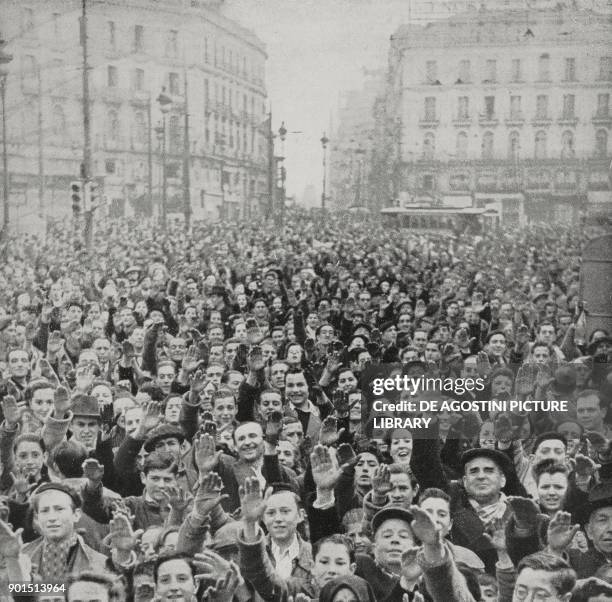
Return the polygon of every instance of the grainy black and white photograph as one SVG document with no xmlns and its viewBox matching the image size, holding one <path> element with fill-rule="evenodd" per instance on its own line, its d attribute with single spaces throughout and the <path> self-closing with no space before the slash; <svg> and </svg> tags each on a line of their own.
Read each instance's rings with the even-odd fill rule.
<svg viewBox="0 0 612 602">
<path fill-rule="evenodd" d="M 0 602 L 612 602 L 612 0 L 0 0 L 1 209 L 0 214 Z"/>
</svg>

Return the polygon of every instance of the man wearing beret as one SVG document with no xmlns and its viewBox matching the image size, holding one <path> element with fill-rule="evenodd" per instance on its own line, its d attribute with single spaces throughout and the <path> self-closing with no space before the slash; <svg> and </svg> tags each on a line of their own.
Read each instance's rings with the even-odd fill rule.
<svg viewBox="0 0 612 602">
<path fill-rule="evenodd" d="M 37 566 L 37 572 L 44 583 L 66 582 L 70 573 L 83 571 L 105 571 L 106 557 L 86 545 L 80 535 L 76 533 L 75 526 L 81 515 L 81 500 L 79 495 L 70 487 L 62 483 L 45 483 L 36 490 L 32 498 L 34 516 L 42 537 L 24 546 L 24 553 L 30 557 L 33 566 Z"/>
<path fill-rule="evenodd" d="M 449 536 L 453 543 L 473 550 L 483 561 L 487 572 L 494 573 L 497 554 L 490 541 L 484 534 L 497 521 L 506 519 L 513 513 L 505 493 L 526 497 L 526 493 L 513 472 L 512 464 L 508 456 L 502 452 L 494 449 L 474 448 L 462 453 L 461 460 L 463 475 L 461 481 L 450 481 L 444 472 L 440 459 L 437 423 L 433 424 L 425 438 L 419 438 L 414 440 L 411 466 L 422 490 L 432 487 L 443 489 L 451 498 L 450 506 L 453 516 L 453 525 Z M 510 486 L 506 488 L 507 478 L 513 476 Z"/>
</svg>

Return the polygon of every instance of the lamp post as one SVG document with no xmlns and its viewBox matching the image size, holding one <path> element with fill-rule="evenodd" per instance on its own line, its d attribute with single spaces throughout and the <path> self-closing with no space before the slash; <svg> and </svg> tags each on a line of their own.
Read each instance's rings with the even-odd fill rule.
<svg viewBox="0 0 612 602">
<path fill-rule="evenodd" d="M 3 181 L 3 233 L 5 238 L 8 234 L 9 220 L 9 185 L 8 164 L 7 141 L 6 110 L 6 91 L 8 71 L 7 65 L 12 61 L 13 57 L 4 51 L 6 43 L 4 40 L 0 40 L 0 91 L 1 101 L 2 123 Z"/>
<path fill-rule="evenodd" d="M 280 207 L 279 217 L 281 228 L 284 224 L 284 219 L 286 199 L 286 190 L 285 186 L 286 176 L 286 170 L 284 166 L 285 151 L 284 144 L 288 133 L 283 120 L 278 131 L 278 135 L 281 142 L 281 156 L 277 157 L 280 167 L 280 179 L 281 183 L 280 190 Z"/>
<path fill-rule="evenodd" d="M 167 226 L 167 191 L 166 146 L 166 116 L 171 109 L 172 99 L 165 93 L 165 87 L 163 87 L 161 92 L 156 100 L 159 104 L 162 115 L 161 136 L 161 153 L 162 175 L 162 187 L 161 214 L 162 228 L 165 230 Z M 160 131 L 159 126 L 156 130 L 159 135 Z"/>
<path fill-rule="evenodd" d="M 323 175 L 322 186 L 321 205 L 321 209 L 325 211 L 326 205 L 326 151 L 329 140 L 324 132 L 322 137 L 320 140 L 323 150 Z"/>
</svg>

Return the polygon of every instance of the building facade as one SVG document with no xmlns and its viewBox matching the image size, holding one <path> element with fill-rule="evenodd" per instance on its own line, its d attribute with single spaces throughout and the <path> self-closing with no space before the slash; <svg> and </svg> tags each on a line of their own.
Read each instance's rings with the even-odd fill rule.
<svg viewBox="0 0 612 602">
<path fill-rule="evenodd" d="M 87 0 L 87 34 L 92 142 L 92 173 L 103 185 L 103 195 L 109 215 L 159 215 L 162 192 L 162 149 L 166 143 L 167 215 L 183 211 L 183 158 L 189 154 L 190 197 L 193 220 L 252 214 L 267 202 L 266 113 L 265 48 L 255 35 L 224 16 L 220 0 Z M 64 216 L 70 214 L 70 181 L 78 178 L 83 155 L 82 30 L 81 24 L 82 2 L 71 0 L 0 0 L 6 49 L 13 57 L 7 80 L 6 102 L 12 223 L 27 222 L 39 215 Z M 165 116 L 157 99 L 163 89 L 172 101 Z M 189 115 L 188 152 L 185 145 L 185 111 Z"/>
<path fill-rule="evenodd" d="M 369 176 L 368 167 L 372 162 L 374 132 L 376 123 L 374 111 L 375 100 L 384 87 L 385 73 L 383 69 L 377 70 L 363 69 L 364 82 L 362 87 L 343 94 L 340 103 L 337 119 L 337 126 L 330 133 L 331 144 L 329 166 L 329 195 L 333 208 L 342 209 L 358 206 L 367 206 L 369 197 Z"/>
<path fill-rule="evenodd" d="M 586 211 L 604 209 L 611 199 L 609 183 L 612 75 L 612 22 L 609 16 L 591 11 L 559 6 L 553 9 L 501 10 L 478 9 L 422 26 L 408 25 L 400 28 L 391 38 L 388 78 L 377 145 L 385 147 L 391 191 L 385 204 L 403 204 L 424 201 L 461 206 L 460 196 L 475 201 L 476 206 L 496 205 L 509 222 L 525 218 L 571 220 Z"/>
</svg>

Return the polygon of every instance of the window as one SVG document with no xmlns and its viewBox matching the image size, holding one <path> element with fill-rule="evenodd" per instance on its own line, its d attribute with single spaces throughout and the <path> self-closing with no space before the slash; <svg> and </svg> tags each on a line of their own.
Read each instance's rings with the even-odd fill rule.
<svg viewBox="0 0 612 602">
<path fill-rule="evenodd" d="M 204 37 L 204 61 L 205 63 L 209 63 L 210 59 L 209 50 L 209 42 L 207 37 Z"/>
<path fill-rule="evenodd" d="M 459 77 L 462 82 L 466 83 L 470 82 L 471 78 L 471 64 L 470 60 L 461 60 L 459 68 Z"/>
<path fill-rule="evenodd" d="M 535 141 L 535 159 L 545 159 L 547 156 L 547 137 L 546 132 L 542 131 L 536 132 Z"/>
<path fill-rule="evenodd" d="M 536 119 L 548 119 L 548 95 L 538 95 L 536 102 Z"/>
<path fill-rule="evenodd" d="M 147 127 L 146 122 L 145 115 L 143 111 L 136 111 L 134 115 L 134 134 L 135 142 L 140 145 L 146 144 L 147 140 Z"/>
<path fill-rule="evenodd" d="M 144 89 L 145 73 L 143 69 L 137 68 L 134 72 L 134 79 L 133 86 L 134 90 L 139 91 L 143 91 Z"/>
<path fill-rule="evenodd" d="M 171 115 L 168 124 L 168 131 L 169 151 L 175 153 L 180 151 L 181 145 L 181 140 L 180 121 L 178 115 Z"/>
<path fill-rule="evenodd" d="M 576 81 L 576 63 L 575 58 L 565 58 L 565 81 Z"/>
<path fill-rule="evenodd" d="M 463 96 L 458 98 L 458 111 L 457 116 L 459 120 L 465 119 L 469 119 L 469 97 Z"/>
<path fill-rule="evenodd" d="M 141 25 L 135 25 L 134 30 L 134 52 L 144 52 L 144 27 Z"/>
<path fill-rule="evenodd" d="M 606 130 L 598 130 L 596 133 L 596 139 L 595 154 L 597 158 L 607 158 L 608 150 L 608 134 Z"/>
<path fill-rule="evenodd" d="M 425 107 L 425 121 L 436 121 L 436 97 L 426 97 L 424 101 Z"/>
<path fill-rule="evenodd" d="M 66 125 L 65 114 L 62 105 L 54 105 L 52 113 L 52 132 L 53 136 L 57 139 L 61 139 L 65 136 L 66 130 Z"/>
<path fill-rule="evenodd" d="M 119 118 L 118 113 L 115 109 L 108 111 L 107 118 L 107 135 L 109 140 L 114 142 L 118 140 L 120 128 L 119 123 Z"/>
<path fill-rule="evenodd" d="M 431 131 L 425 134 L 423 142 L 423 158 L 426 160 L 430 160 L 434 158 L 435 150 L 435 136 Z"/>
<path fill-rule="evenodd" d="M 37 65 L 35 57 L 32 55 L 26 55 L 23 57 L 22 68 L 22 73 L 23 83 L 25 87 L 29 88 L 33 88 L 35 84 L 35 80 L 37 71 Z"/>
<path fill-rule="evenodd" d="M 56 39 L 60 36 L 60 17 L 61 17 L 60 13 L 53 13 L 53 34 Z"/>
<path fill-rule="evenodd" d="M 562 119 L 573 119 L 575 116 L 575 95 L 571 94 L 563 95 L 563 108 Z"/>
<path fill-rule="evenodd" d="M 520 135 L 518 131 L 514 131 L 509 134 L 508 151 L 508 158 L 512 160 L 518 160 L 520 153 Z"/>
<path fill-rule="evenodd" d="M 485 102 L 485 115 L 484 115 L 487 120 L 491 120 L 495 119 L 495 96 L 487 96 L 484 98 Z"/>
<path fill-rule="evenodd" d="M 561 158 L 572 158 L 575 156 L 574 143 L 574 134 L 570 131 L 565 131 L 562 135 L 562 143 Z"/>
<path fill-rule="evenodd" d="M 603 117 L 605 118 L 609 116 L 609 109 L 610 93 L 604 93 L 602 94 L 598 94 L 597 111 L 597 117 Z"/>
<path fill-rule="evenodd" d="M 521 100 L 521 96 L 515 95 L 510 97 L 510 119 L 522 119 Z"/>
<path fill-rule="evenodd" d="M 468 152 L 468 134 L 462 131 L 457 134 L 456 149 L 456 159 L 466 159 Z"/>
<path fill-rule="evenodd" d="M 114 66 L 108 66 L 107 71 L 107 87 L 117 87 L 118 83 L 118 79 L 117 68 Z"/>
<path fill-rule="evenodd" d="M 115 174 L 117 170 L 116 168 L 116 164 L 115 160 L 106 160 L 105 163 L 105 170 L 106 174 L 111 175 Z"/>
<path fill-rule="evenodd" d="M 174 95 L 175 96 L 180 94 L 179 83 L 179 74 L 172 72 L 168 76 L 168 87 L 170 95 Z"/>
<path fill-rule="evenodd" d="M 204 98 L 205 106 L 208 105 L 210 98 L 209 93 L 210 95 L 209 82 L 208 78 L 204 78 Z"/>
<path fill-rule="evenodd" d="M 482 159 L 492 159 L 494 152 L 494 136 L 492 132 L 487 132 L 483 135 L 482 150 Z"/>
<path fill-rule="evenodd" d="M 600 57 L 600 63 L 599 78 L 600 80 L 611 81 L 612 79 L 612 57 Z"/>
<path fill-rule="evenodd" d="M 32 8 L 23 8 L 23 15 L 22 28 L 24 32 L 28 32 L 34 29 L 34 12 Z"/>
<path fill-rule="evenodd" d="M 492 59 L 486 60 L 485 80 L 483 81 L 491 83 L 496 82 L 497 78 L 497 61 Z"/>
<path fill-rule="evenodd" d="M 512 82 L 518 82 L 522 81 L 522 63 L 521 59 L 512 59 Z"/>
<path fill-rule="evenodd" d="M 437 61 L 426 61 L 426 78 L 428 83 L 435 83 L 437 80 Z"/>
<path fill-rule="evenodd" d="M 539 81 L 550 81 L 550 56 L 546 53 L 539 56 L 538 71 L 538 77 Z"/>
<path fill-rule="evenodd" d="M 425 190 L 430 191 L 434 189 L 434 179 L 433 175 L 429 174 L 427 174 L 422 176 L 422 189 Z"/>
<path fill-rule="evenodd" d="M 178 55 L 178 31 L 174 30 L 170 30 L 167 35 L 165 51 L 165 57 L 176 58 Z"/>
<path fill-rule="evenodd" d="M 108 39 L 107 37 L 108 48 L 113 51 L 116 50 L 116 29 L 115 22 L 109 21 L 107 24 L 107 31 Z"/>
</svg>

